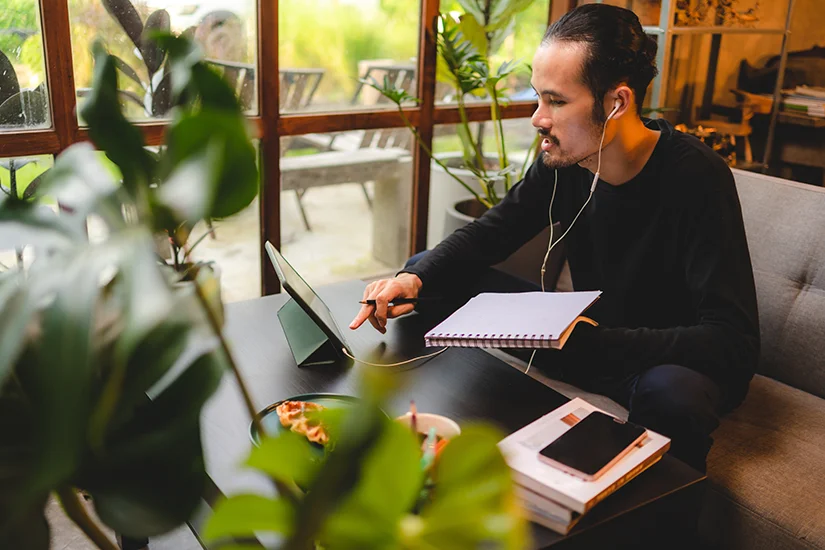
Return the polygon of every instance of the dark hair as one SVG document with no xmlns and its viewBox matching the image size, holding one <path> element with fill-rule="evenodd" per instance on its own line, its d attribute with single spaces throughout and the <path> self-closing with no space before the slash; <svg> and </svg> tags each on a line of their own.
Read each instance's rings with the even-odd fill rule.
<svg viewBox="0 0 825 550">
<path fill-rule="evenodd" d="M 635 92 L 637 113 L 641 113 L 648 85 L 658 73 L 655 63 L 657 44 L 655 39 L 645 34 L 637 16 L 630 10 L 606 4 L 586 4 L 568 12 L 548 28 L 542 41 L 542 46 L 554 41 L 580 43 L 586 46 L 586 55 L 581 71 L 582 82 L 591 90 L 595 100 L 594 111 L 595 118 L 602 121 L 606 118 L 603 105 L 603 100 L 607 92 L 623 81 Z"/>
</svg>

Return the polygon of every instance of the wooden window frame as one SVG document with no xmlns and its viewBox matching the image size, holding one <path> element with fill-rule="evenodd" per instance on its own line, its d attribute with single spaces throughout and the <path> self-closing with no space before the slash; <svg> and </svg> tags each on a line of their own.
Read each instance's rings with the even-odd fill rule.
<svg viewBox="0 0 825 550">
<path fill-rule="evenodd" d="M 258 0 L 258 67 L 259 115 L 249 117 L 253 136 L 260 140 L 261 179 L 260 200 L 260 243 L 268 240 L 279 248 L 281 243 L 280 210 L 280 138 L 284 136 L 351 130 L 402 127 L 403 123 L 395 110 L 378 109 L 341 112 L 281 115 L 279 109 L 278 0 Z M 47 154 L 58 155 L 72 144 L 88 140 L 88 131 L 78 125 L 72 53 L 70 26 L 68 0 L 39 0 L 47 83 L 50 100 L 51 128 L 0 133 L 0 157 L 10 157 Z M 429 148 L 432 144 L 434 125 L 460 123 L 456 106 L 435 106 L 436 45 L 431 32 L 439 12 L 439 0 L 420 0 L 419 52 L 417 74 L 421 75 L 418 93 L 419 106 L 404 109 L 405 113 Z M 430 160 L 423 147 L 416 143 L 413 159 L 413 181 L 409 253 L 413 254 L 425 248 L 426 240 L 430 176 Z M 261 247 L 261 294 L 271 294 L 280 291 L 277 278 Z M 158 145 L 162 143 L 167 121 L 138 123 L 147 145 Z M 529 117 L 536 108 L 536 102 L 515 102 L 502 110 L 502 119 Z M 490 120 L 489 105 L 467 107 L 468 118 L 472 121 Z M 548 23 L 565 11 L 562 1 L 549 0 Z"/>
</svg>

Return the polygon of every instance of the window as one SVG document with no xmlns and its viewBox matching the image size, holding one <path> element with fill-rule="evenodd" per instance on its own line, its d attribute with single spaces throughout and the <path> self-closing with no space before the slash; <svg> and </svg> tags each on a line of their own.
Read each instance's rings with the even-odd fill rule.
<svg viewBox="0 0 825 550">
<path fill-rule="evenodd" d="M 143 36 L 152 30 L 163 30 L 178 34 L 185 33 L 194 37 L 213 66 L 233 83 L 247 111 L 252 115 L 258 111 L 256 88 L 257 28 L 256 0 L 204 0 L 189 2 L 174 0 L 112 0 L 108 1 L 109 11 L 100 0 L 69 0 L 76 92 L 81 99 L 88 94 L 94 69 L 91 45 L 101 38 L 108 50 L 119 58 L 119 84 L 122 105 L 132 121 L 168 117 L 171 88 L 162 50 Z"/>
<path fill-rule="evenodd" d="M 433 247 L 456 228 L 451 224 L 452 208 L 459 201 L 472 198 L 472 194 L 451 177 L 438 165 L 431 163 L 427 248 Z M 530 163 L 534 158 L 536 129 L 532 126 L 529 118 L 502 120 L 505 148 L 509 163 L 516 167 L 517 171 L 511 180 L 513 184 L 518 181 L 525 162 Z M 469 171 L 459 169 L 464 164 L 461 141 L 457 133 L 459 125 L 437 125 L 432 150 L 455 174 L 461 176 L 471 188 L 480 193 L 482 188 L 480 183 Z M 481 136 L 482 149 L 486 160 L 497 164 L 498 158 L 492 120 L 469 124 L 474 138 Z M 503 183 L 497 187 L 499 197 L 503 196 L 505 190 Z"/>
<path fill-rule="evenodd" d="M 0 11 L 0 132 L 50 127 L 51 122 L 43 50 L 39 5 L 38 0 L 5 0 Z"/>
<path fill-rule="evenodd" d="M 279 5 L 279 57 L 282 112 L 334 111 L 382 107 L 392 107 L 376 91 L 359 83 L 359 78 L 373 78 L 381 84 L 386 77 L 416 96 L 416 58 L 418 49 L 419 19 L 419 3 L 408 0 L 391 0 L 371 1 L 343 0 L 336 2 L 325 0 L 280 0 Z"/>
<path fill-rule="evenodd" d="M 13 158 L 0 158 L 0 193 L 7 195 L 13 194 L 20 198 L 30 198 L 42 180 L 41 175 L 54 165 L 52 155 L 36 155 Z M 29 252 L 25 249 L 17 250 L 4 249 L 4 243 L 0 242 L 0 272 L 12 269 L 16 266 L 22 265 L 24 261 L 28 264 L 31 259 Z"/>
<path fill-rule="evenodd" d="M 509 19 L 508 25 L 488 35 L 487 45 L 492 48 L 493 54 L 488 57 L 493 73 L 506 62 L 517 63 L 517 68 L 498 88 L 502 90 L 502 95 L 514 101 L 533 101 L 536 97 L 530 85 L 530 71 L 529 66 L 547 28 L 547 21 L 550 5 L 549 0 L 534 0 L 527 8 Z M 440 104 L 455 103 L 452 86 L 445 80 L 439 79 L 436 101 Z M 441 4 L 442 12 L 457 20 L 466 14 L 457 0 L 444 0 Z M 464 99 L 469 103 L 479 99 L 468 96 Z"/>
<path fill-rule="evenodd" d="M 412 160 L 408 147 L 412 138 L 407 128 L 359 131 L 336 134 L 315 134 L 282 138 L 281 179 L 281 219 L 282 253 L 311 284 L 323 284 L 343 280 L 393 274 L 409 256 L 409 236 Z M 386 143 L 386 147 L 363 146 L 382 142 Z"/>
</svg>

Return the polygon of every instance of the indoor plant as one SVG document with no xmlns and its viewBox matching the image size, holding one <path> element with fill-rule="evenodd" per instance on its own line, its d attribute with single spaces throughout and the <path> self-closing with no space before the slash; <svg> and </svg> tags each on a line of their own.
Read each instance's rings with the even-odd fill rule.
<svg viewBox="0 0 825 550">
<path fill-rule="evenodd" d="M 454 90 L 461 121 L 456 130 L 463 148 L 460 156 L 436 155 L 424 144 L 417 131 L 403 112 L 402 103 L 419 101 L 387 80 L 382 84 L 372 81 L 365 81 L 395 104 L 403 121 L 434 162 L 430 192 L 428 234 L 428 247 L 432 248 L 442 239 L 458 228 L 469 223 L 497 204 L 514 183 L 522 178 L 537 149 L 538 133 L 519 167 L 508 156 L 501 118 L 501 109 L 508 103 L 504 95 L 508 79 L 520 68 L 516 61 L 506 61 L 494 70 L 491 56 L 504 39 L 513 32 L 516 14 L 529 7 L 533 0 L 459 0 L 466 13 L 457 20 L 447 13 L 439 16 L 436 39 L 438 60 L 437 79 L 450 85 Z M 549 236 L 549 230 L 545 230 L 497 266 L 513 274 L 538 283 L 541 264 Z M 467 98 L 489 98 L 494 139 L 496 144 L 496 156 L 492 157 L 482 154 L 482 132 L 473 135 L 466 112 Z M 547 271 L 551 278 L 556 277 L 561 267 L 562 249 L 554 253 Z M 462 186 L 459 194 L 447 191 L 439 173 Z"/>
<path fill-rule="evenodd" d="M 510 471 L 496 444 L 505 435 L 488 425 L 464 425 L 461 434 L 449 440 L 432 465 L 422 454 L 421 444 L 408 425 L 388 418 L 380 408 L 391 390 L 392 375 L 366 370 L 362 400 L 345 409 L 329 409 L 319 414 L 319 421 L 329 429 L 330 441 L 323 454 L 302 436 L 287 430 L 266 439 L 252 451 L 245 465 L 286 485 L 302 486 L 307 490 L 284 492 L 275 497 L 262 493 L 233 495 L 218 502 L 203 535 L 211 548 L 255 546 L 256 535 L 269 542 L 265 547 L 283 550 L 313 548 L 375 550 L 439 548 L 443 550 L 481 548 L 514 550 L 528 547 L 527 524 L 515 498 Z"/>
<path fill-rule="evenodd" d="M 185 231 L 201 218 L 228 216 L 246 207 L 258 193 L 255 156 L 242 113 L 231 87 L 202 62 L 190 42 L 165 35 L 157 37 L 171 70 L 174 112 L 160 156 L 147 153 L 140 130 L 125 119 L 118 101 L 116 62 L 98 43 L 95 48 L 96 65 L 94 85 L 80 112 L 89 125 L 89 137 L 122 172 L 122 182 L 114 181 L 90 145 L 80 143 L 63 152 L 33 197 L 0 194 L 0 242 L 4 248 L 30 247 L 35 259 L 28 267 L 0 272 L 0 423 L 5 438 L 0 445 L 0 547 L 37 549 L 49 547 L 49 531 L 42 512 L 49 495 L 56 496 L 69 516 L 99 548 L 115 548 L 81 504 L 79 490 L 90 495 L 100 520 L 118 533 L 139 538 L 165 532 L 188 519 L 201 497 L 206 480 L 200 443 L 199 410 L 217 386 L 226 364 L 233 365 L 221 333 L 220 318 L 197 279 L 181 285 L 180 276 L 155 256 L 151 234 L 156 230 Z M 102 219 L 108 234 L 99 242 L 88 242 L 85 223 L 90 214 Z M 39 203 L 47 196 L 63 206 L 58 216 Z"/>
</svg>

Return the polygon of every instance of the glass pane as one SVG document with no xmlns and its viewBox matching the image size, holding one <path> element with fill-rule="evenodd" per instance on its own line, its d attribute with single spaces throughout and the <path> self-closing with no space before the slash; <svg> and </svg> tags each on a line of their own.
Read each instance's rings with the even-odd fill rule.
<svg viewBox="0 0 825 550">
<path fill-rule="evenodd" d="M 767 28 L 784 29 L 788 0 L 767 2 L 756 0 L 739 0 L 735 2 L 715 0 L 687 0 L 674 5 L 672 26 L 685 27 L 698 27 L 717 26 L 739 28 Z M 579 0 L 578 5 L 590 3 L 603 3 L 631 9 L 638 15 L 643 25 L 658 26 L 662 2 L 658 0 Z"/>
<path fill-rule="evenodd" d="M 192 251 L 192 258 L 197 261 L 215 262 L 220 274 L 222 299 L 226 303 L 261 297 L 261 268 L 260 261 L 263 250 L 260 235 L 259 201 L 257 197 L 247 208 L 229 218 L 211 222 L 212 233 L 197 244 Z M 209 233 L 209 227 L 204 223 L 197 224 L 191 234 L 190 243 L 195 243 L 200 238 Z M 254 144 L 257 150 L 259 142 L 256 140 Z"/>
<path fill-rule="evenodd" d="M 14 194 L 18 197 L 30 197 L 42 181 L 41 175 L 53 166 L 53 155 L 38 155 L 33 156 L 10 158 L 0 158 L 0 193 L 5 195 Z M 22 265 L 28 266 L 31 260 L 31 251 L 27 249 L 20 251 L 7 248 L 8 244 L 0 241 L 0 272 Z M 46 199 L 43 203 L 51 207 L 57 206 Z"/>
<path fill-rule="evenodd" d="M 256 78 L 257 38 L 257 12 L 255 0 L 115 0 L 105 2 L 112 8 L 109 12 L 100 0 L 68 0 L 72 32 L 72 47 L 75 77 L 79 102 L 86 96 L 92 81 L 93 65 L 91 47 L 95 40 L 102 39 L 108 50 L 122 60 L 119 81 L 121 102 L 128 117 L 134 120 L 142 120 L 167 117 L 169 108 L 169 82 L 163 56 L 151 43 L 143 43 L 140 38 L 143 30 L 165 28 L 176 34 L 186 33 L 194 37 L 216 70 L 226 75 L 234 85 L 246 109 L 251 113 L 257 113 Z"/>
<path fill-rule="evenodd" d="M 337 135 L 325 134 L 286 137 L 281 140 L 283 154 L 281 159 L 282 185 L 281 204 L 282 252 L 300 274 L 311 284 L 324 284 L 347 279 L 393 275 L 408 258 L 409 242 L 410 203 L 412 191 L 412 157 L 407 146 L 411 134 L 405 129 L 386 130 L 356 131 Z M 386 147 L 361 147 L 365 143 L 384 143 Z"/>
<path fill-rule="evenodd" d="M 419 26 L 419 3 L 407 0 L 344 0 L 331 2 L 327 0 L 279 0 L 279 57 L 281 93 L 280 104 L 282 112 L 294 112 L 348 110 L 375 108 L 377 104 L 392 107 L 373 89 L 361 86 L 357 79 L 373 77 L 381 84 L 386 76 L 415 96 L 415 73 Z"/>
<path fill-rule="evenodd" d="M 536 96 L 530 85 L 530 72 L 528 68 L 546 30 L 550 5 L 549 0 L 533 0 L 525 9 L 517 13 L 509 20 L 510 24 L 488 37 L 487 46 L 493 53 L 488 57 L 491 70 L 496 71 L 504 62 L 518 62 L 517 69 L 507 77 L 504 84 L 499 84 L 498 88 L 503 90 L 503 96 L 517 101 L 534 100 Z M 436 99 L 439 104 L 455 103 L 454 90 L 448 81 L 439 79 Z M 457 0 L 442 1 L 442 11 L 456 19 L 466 14 Z M 464 99 L 469 102 L 482 100 L 467 94 Z"/>
<path fill-rule="evenodd" d="M 0 9 L 0 131 L 10 131 L 50 127 L 51 121 L 44 58 L 44 53 L 38 0 L 6 0 Z"/>
<path fill-rule="evenodd" d="M 432 248 L 446 236 L 454 230 L 452 208 L 457 202 L 474 197 L 473 194 L 452 178 L 440 167 L 432 162 L 430 188 L 427 248 Z M 528 118 L 502 120 L 504 146 L 508 163 L 517 167 L 516 175 L 511 179 L 512 183 L 517 182 L 522 171 L 534 158 L 536 131 Z M 436 125 L 433 149 L 438 158 L 459 176 L 477 193 L 483 194 L 481 183 L 468 171 L 460 169 L 465 163 L 461 140 L 457 133 L 460 125 Z M 497 167 L 499 162 L 492 120 L 470 124 L 470 129 L 475 141 L 481 136 L 481 148 L 484 152 L 485 160 L 492 167 Z M 497 186 L 497 195 L 499 199 L 506 193 L 504 181 Z"/>
</svg>

